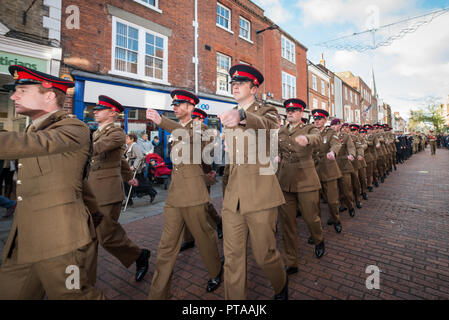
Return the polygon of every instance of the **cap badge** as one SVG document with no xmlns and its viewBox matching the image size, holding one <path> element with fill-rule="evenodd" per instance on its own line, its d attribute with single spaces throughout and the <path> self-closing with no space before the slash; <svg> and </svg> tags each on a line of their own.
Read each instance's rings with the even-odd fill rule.
<svg viewBox="0 0 449 320">
<path fill-rule="evenodd" d="M 45 88 L 52 88 L 52 84 L 50 82 L 46 81 L 44 81 L 43 83 L 42 81 L 42 86 Z"/>
<path fill-rule="evenodd" d="M 17 70 L 15 70 L 14 75 L 14 80 L 17 80 L 19 77 Z"/>
<path fill-rule="evenodd" d="M 238 71 L 236 71 L 233 76 L 234 77 L 240 76 L 239 75 Z"/>
</svg>

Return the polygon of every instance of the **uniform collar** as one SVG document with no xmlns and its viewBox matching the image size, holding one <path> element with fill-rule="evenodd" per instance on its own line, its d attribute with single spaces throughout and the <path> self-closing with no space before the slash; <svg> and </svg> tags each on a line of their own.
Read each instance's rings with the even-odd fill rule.
<svg viewBox="0 0 449 320">
<path fill-rule="evenodd" d="M 32 121 L 33 126 L 36 128 L 38 128 L 43 122 L 49 118 L 55 113 L 62 110 L 57 110 L 50 112 Z"/>
<path fill-rule="evenodd" d="M 110 122 L 103 124 L 99 126 L 97 130 L 100 132 L 104 130 L 107 126 L 112 125 L 114 125 L 114 122 Z"/>
</svg>

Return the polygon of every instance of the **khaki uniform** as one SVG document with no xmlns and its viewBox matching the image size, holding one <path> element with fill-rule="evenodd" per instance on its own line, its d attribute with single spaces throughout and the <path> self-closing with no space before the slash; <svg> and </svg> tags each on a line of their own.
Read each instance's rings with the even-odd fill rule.
<svg viewBox="0 0 449 320">
<path fill-rule="evenodd" d="M 429 139 L 431 148 L 431 155 L 435 155 L 436 153 L 436 137 L 433 135 L 429 135 Z"/>
<path fill-rule="evenodd" d="M 125 199 L 122 175 L 123 170 L 122 165 L 129 169 L 129 167 L 123 156 L 125 149 L 125 133 L 121 127 L 117 127 L 114 123 L 110 123 L 93 133 L 93 156 L 91 162 L 91 170 L 88 179 L 88 183 L 96 198 L 101 212 L 104 216 L 102 221 L 97 228 L 98 239 L 103 248 L 118 259 L 127 268 L 136 261 L 142 250 L 128 238 L 125 231 L 118 221 L 120 215 L 122 202 Z M 127 182 L 133 178 L 132 172 L 128 169 L 128 173 L 124 178 Z"/>
<path fill-rule="evenodd" d="M 376 147 L 379 143 L 377 139 L 374 134 L 367 134 L 365 137 L 365 141 L 367 145 L 367 149 L 365 151 L 365 160 L 367 164 L 366 172 L 367 180 L 367 187 L 373 188 L 373 182 L 377 181 L 377 175 L 376 177 L 377 168 L 375 171 L 377 160 L 377 154 Z"/>
<path fill-rule="evenodd" d="M 339 206 L 338 180 L 343 176 L 339 168 L 336 160 L 329 160 L 326 155 L 333 150 L 336 159 L 342 146 L 336 132 L 330 128 L 324 128 L 321 132 L 322 141 L 315 150 L 314 156 L 316 169 L 320 179 L 322 188 L 322 193 L 328 204 L 330 215 L 335 223 L 340 222 L 338 204 Z"/>
<path fill-rule="evenodd" d="M 351 174 L 351 180 L 352 188 L 354 196 L 356 203 L 360 203 L 361 201 L 361 186 L 359 178 L 359 171 L 360 169 L 363 165 L 362 161 L 358 160 L 358 156 L 362 156 L 363 158 L 364 153 L 362 145 L 358 136 L 350 134 L 349 134 L 356 149 L 356 153 L 354 156 L 354 161 L 352 161 L 352 164 L 354 169 L 352 173 Z"/>
<path fill-rule="evenodd" d="M 219 275 L 221 268 L 221 263 L 214 231 L 207 221 L 206 206 L 210 199 L 204 179 L 204 174 L 201 164 L 193 163 L 194 153 L 194 135 L 198 135 L 201 140 L 201 131 L 192 120 L 183 126 L 179 123 L 163 117 L 160 127 L 169 132 L 177 131 L 186 133 L 190 138 L 190 144 L 185 146 L 186 142 L 175 136 L 172 145 L 172 149 L 182 147 L 190 148 L 190 163 L 174 164 L 169 188 L 164 209 L 164 222 L 162 234 L 158 249 L 155 269 L 149 294 L 149 299 L 168 299 L 174 265 L 181 246 L 186 225 L 192 234 L 208 271 L 210 278 L 214 278 Z M 179 158 L 171 159 L 174 163 L 179 162 Z M 200 129 L 205 130 L 206 126 L 202 124 Z"/>
<path fill-rule="evenodd" d="M 279 212 L 281 227 L 283 232 L 282 236 L 283 240 L 283 258 L 287 267 L 298 267 L 298 240 L 296 215 L 298 207 L 313 239 L 315 246 L 323 241 L 323 235 L 320 216 L 319 191 L 321 187 L 319 178 L 316 172 L 314 162 L 312 158 L 313 148 L 318 146 L 323 140 L 319 131 L 314 125 L 306 125 L 301 123 L 294 127 L 288 126 L 280 129 L 279 134 L 279 151 L 281 160 L 278 172 L 278 177 L 280 185 L 287 202 L 279 207 Z M 306 136 L 309 142 L 307 146 L 303 147 L 296 143 L 295 138 L 302 135 Z"/>
<path fill-rule="evenodd" d="M 8 132 L 0 133 L 0 159 L 19 159 L 17 189 L 18 204 L 9 236 L 3 251 L 3 264 L 0 270 L 0 299 L 41 299 L 45 292 L 49 299 L 104 299 L 104 294 L 89 284 L 88 274 L 85 263 L 89 256 L 95 252 L 95 230 L 89 213 L 83 199 L 83 173 L 88 157 L 90 146 L 90 135 L 88 127 L 80 121 L 68 116 L 61 110 L 49 115 L 38 124 L 30 126 L 26 133 Z M 66 268 L 71 265 L 79 267 L 80 289 L 67 289 L 66 284 Z"/>
<path fill-rule="evenodd" d="M 223 209 L 222 213 L 223 225 L 225 263 L 224 267 L 225 299 L 246 299 L 247 283 L 247 243 L 248 235 L 251 242 L 252 251 L 256 261 L 270 282 L 276 294 L 284 288 L 286 283 L 286 274 L 281 256 L 276 246 L 275 233 L 279 206 L 285 203 L 283 193 L 273 170 L 262 164 L 255 151 L 249 152 L 248 144 L 252 147 L 257 147 L 257 129 L 267 129 L 267 143 L 269 140 L 269 129 L 278 129 L 277 118 L 277 112 L 275 108 L 266 106 L 262 103 L 255 101 L 246 109 L 246 125 L 239 125 L 237 129 L 241 129 L 241 131 L 236 130 L 226 136 L 226 142 L 231 162 L 229 166 L 229 175 L 223 202 Z M 250 142 L 243 145 L 245 135 L 251 137 Z M 248 158 L 255 156 L 255 163 L 250 164 Z M 270 149 L 266 148 L 268 156 Z"/>
<path fill-rule="evenodd" d="M 338 155 L 337 160 L 338 165 L 343 176 L 338 181 L 340 192 L 340 197 L 342 205 L 346 207 L 348 210 L 352 210 L 354 207 L 354 201 L 353 190 L 352 186 L 351 175 L 354 171 L 354 168 L 351 161 L 348 158 L 349 154 L 355 157 L 356 153 L 356 149 L 354 144 L 349 134 L 342 132 L 336 134 L 340 140 L 342 147 Z"/>
<path fill-rule="evenodd" d="M 357 136 L 359 140 L 360 144 L 360 150 L 357 150 L 357 156 L 362 156 L 363 159 L 358 161 L 360 165 L 359 170 L 359 178 L 361 190 L 362 194 L 367 192 L 367 173 L 366 175 L 367 165 L 366 158 L 368 147 L 365 137 Z"/>
<path fill-rule="evenodd" d="M 380 146 L 381 147 L 377 149 L 378 157 L 377 163 L 378 175 L 378 179 L 379 179 L 385 175 L 385 170 L 386 172 L 385 165 L 385 160 L 386 152 L 385 145 L 385 141 L 382 133 L 376 133 L 376 136 L 379 142 Z"/>
</svg>

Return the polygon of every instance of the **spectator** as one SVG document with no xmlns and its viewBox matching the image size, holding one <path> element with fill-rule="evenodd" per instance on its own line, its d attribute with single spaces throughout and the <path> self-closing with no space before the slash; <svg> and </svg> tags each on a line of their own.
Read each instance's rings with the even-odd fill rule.
<svg viewBox="0 0 449 320">
<path fill-rule="evenodd" d="M 148 140 L 148 134 L 144 133 L 145 134 L 142 134 L 141 138 L 139 138 L 137 143 L 141 148 L 144 155 L 146 155 L 150 153 L 153 153 L 154 147 L 152 142 Z"/>
<path fill-rule="evenodd" d="M 0 207 L 8 209 L 5 215 L 3 215 L 3 218 L 7 218 L 11 216 L 14 212 L 17 205 L 16 201 L 8 199 L 7 197 L 1 196 L 0 197 Z"/>
<path fill-rule="evenodd" d="M 153 139 L 152 143 L 154 147 L 154 152 L 163 158 L 164 158 L 163 151 L 163 146 L 160 141 L 158 136 L 155 136 Z"/>
</svg>

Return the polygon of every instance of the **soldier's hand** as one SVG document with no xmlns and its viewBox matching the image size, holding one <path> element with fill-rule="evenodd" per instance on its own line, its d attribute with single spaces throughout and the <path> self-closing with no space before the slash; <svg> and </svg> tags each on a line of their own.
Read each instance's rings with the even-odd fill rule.
<svg viewBox="0 0 449 320">
<path fill-rule="evenodd" d="M 281 160 L 280 156 L 276 156 L 275 158 L 274 156 L 274 162 L 279 163 L 281 162 Z"/>
<path fill-rule="evenodd" d="M 350 161 L 354 161 L 356 159 L 351 155 L 349 155 L 348 158 Z"/>
<path fill-rule="evenodd" d="M 216 171 L 213 170 L 208 173 L 207 174 L 208 177 L 212 180 L 214 180 L 216 175 Z"/>
<path fill-rule="evenodd" d="M 134 187 L 138 187 L 139 184 L 137 179 L 135 178 L 134 178 L 128 181 L 128 183 L 129 185 Z"/>
<path fill-rule="evenodd" d="M 303 147 L 307 146 L 309 142 L 307 137 L 302 135 L 295 137 L 295 140 L 299 145 Z"/>
<path fill-rule="evenodd" d="M 97 228 L 100 223 L 101 223 L 104 216 L 101 212 L 99 212 L 91 214 L 93 222 L 95 228 Z"/>
<path fill-rule="evenodd" d="M 376 147 L 378 150 L 380 148 L 380 144 L 377 144 Z"/>
<path fill-rule="evenodd" d="M 156 124 L 159 125 L 162 121 L 162 119 L 160 115 L 156 110 L 152 109 L 147 109 L 146 112 L 146 118 L 150 120 Z"/>
<path fill-rule="evenodd" d="M 363 159 L 363 157 L 362 156 L 358 156 L 358 160 L 362 161 Z"/>
<path fill-rule="evenodd" d="M 335 153 L 333 151 L 329 151 L 331 152 L 327 153 L 327 159 L 331 160 L 335 160 Z"/>
<path fill-rule="evenodd" d="M 236 127 L 240 122 L 240 114 L 239 110 L 232 109 L 225 112 L 218 116 L 224 126 L 232 128 L 232 127 Z"/>
</svg>

